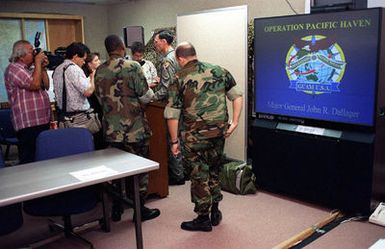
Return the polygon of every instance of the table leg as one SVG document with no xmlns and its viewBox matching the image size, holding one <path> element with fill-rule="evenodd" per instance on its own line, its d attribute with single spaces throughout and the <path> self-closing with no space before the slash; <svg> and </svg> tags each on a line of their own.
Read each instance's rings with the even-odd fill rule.
<svg viewBox="0 0 385 249">
<path fill-rule="evenodd" d="M 106 191 L 105 192 L 106 187 L 106 183 L 102 185 L 101 195 L 102 201 L 103 217 L 102 219 L 103 225 L 102 227 L 105 232 L 109 232 L 111 231 L 110 224 L 110 217 L 109 219 L 110 212 L 110 208 L 109 210 L 107 201 L 108 199 Z"/>
<path fill-rule="evenodd" d="M 143 240 L 142 236 L 141 219 L 140 199 L 139 192 L 139 184 L 138 175 L 134 175 L 133 177 L 134 181 L 133 180 L 134 188 L 134 200 L 136 217 L 135 221 L 136 241 L 137 245 L 137 249 L 143 249 Z"/>
</svg>

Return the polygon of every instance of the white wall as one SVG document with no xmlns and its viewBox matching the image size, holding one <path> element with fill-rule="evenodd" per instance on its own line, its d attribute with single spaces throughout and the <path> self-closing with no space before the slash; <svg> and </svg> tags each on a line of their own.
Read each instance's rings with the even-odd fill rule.
<svg viewBox="0 0 385 249">
<path fill-rule="evenodd" d="M 377 7 L 385 7 L 385 0 L 368 0 L 368 8 Z"/>
</svg>

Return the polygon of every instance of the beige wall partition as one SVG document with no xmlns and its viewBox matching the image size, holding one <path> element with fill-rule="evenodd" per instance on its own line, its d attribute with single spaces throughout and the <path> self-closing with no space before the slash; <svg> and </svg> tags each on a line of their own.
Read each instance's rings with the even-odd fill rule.
<svg viewBox="0 0 385 249">
<path fill-rule="evenodd" d="M 247 93 L 247 22 L 247 5 L 242 6 L 216 9 L 196 12 L 189 14 L 182 14 L 177 16 L 177 38 L 178 42 L 185 41 L 189 41 L 195 46 L 199 60 L 219 65 L 229 70 L 244 93 Z M 227 157 L 245 161 L 247 160 L 246 150 L 247 146 L 246 137 L 247 139 L 247 124 L 246 120 L 247 108 L 247 94 L 244 94 L 243 111 L 240 118 L 238 127 L 232 135 L 226 140 L 225 151 Z M 232 116 L 232 103 L 228 102 L 228 108 L 230 111 L 230 121 Z"/>
</svg>

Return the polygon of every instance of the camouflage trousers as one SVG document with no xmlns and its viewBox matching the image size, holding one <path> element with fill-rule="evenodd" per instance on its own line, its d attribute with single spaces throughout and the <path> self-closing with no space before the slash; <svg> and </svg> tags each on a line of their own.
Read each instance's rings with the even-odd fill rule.
<svg viewBox="0 0 385 249">
<path fill-rule="evenodd" d="M 190 172 L 191 184 L 191 201 L 195 204 L 194 211 L 199 215 L 204 215 L 209 214 L 212 204 L 220 202 L 223 198 L 221 191 L 219 179 L 219 173 L 222 168 L 224 144 L 225 140 L 222 136 L 217 138 L 213 138 L 202 140 L 192 143 L 185 141 L 183 148 L 184 158 L 184 164 L 186 168 L 186 172 Z"/>
<path fill-rule="evenodd" d="M 149 154 L 149 141 L 150 140 L 146 139 L 136 143 L 109 143 L 109 147 L 112 147 L 117 148 L 136 155 L 146 158 L 148 158 Z M 139 189 L 141 201 L 141 203 L 143 203 L 147 195 L 148 182 L 149 176 L 148 178 L 148 173 L 143 173 L 145 174 L 141 174 L 138 176 L 139 184 Z M 130 198 L 133 199 L 133 179 L 132 177 L 129 177 L 125 178 L 125 184 L 126 190 Z M 114 185 L 120 185 L 120 181 L 116 180 L 115 182 L 114 180 Z"/>
</svg>

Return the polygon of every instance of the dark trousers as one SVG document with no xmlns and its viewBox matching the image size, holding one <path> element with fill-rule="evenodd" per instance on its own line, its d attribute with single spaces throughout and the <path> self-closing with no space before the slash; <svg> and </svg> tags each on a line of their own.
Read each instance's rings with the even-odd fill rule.
<svg viewBox="0 0 385 249">
<path fill-rule="evenodd" d="M 104 139 L 104 135 L 103 130 L 102 128 L 101 130 L 94 134 L 93 133 L 93 137 L 95 148 L 95 150 L 99 150 L 104 149 L 108 146 L 107 145 Z"/>
<path fill-rule="evenodd" d="M 149 154 L 149 139 L 145 139 L 141 141 L 136 143 L 108 143 L 109 147 L 114 147 L 137 155 L 143 157 L 148 158 Z M 125 191 L 132 200 L 133 198 L 133 177 L 126 177 L 123 182 L 123 186 L 121 180 L 113 180 L 113 186 L 118 192 L 122 192 L 122 187 L 125 188 Z M 144 173 L 139 175 L 138 179 L 139 183 L 140 201 L 143 207 L 147 194 L 148 182 L 148 173 Z M 113 204 L 112 209 L 119 212 L 123 213 L 123 204 L 120 198 L 113 197 Z"/>
<path fill-rule="evenodd" d="M 28 163 L 33 162 L 35 161 L 36 139 L 41 132 L 49 129 L 49 122 L 48 124 L 31 127 L 25 128 L 20 130 L 16 132 L 17 137 L 19 141 L 19 156 L 20 164 Z"/>
</svg>

